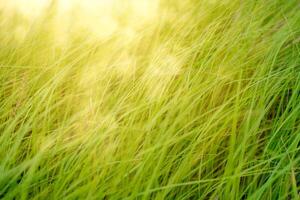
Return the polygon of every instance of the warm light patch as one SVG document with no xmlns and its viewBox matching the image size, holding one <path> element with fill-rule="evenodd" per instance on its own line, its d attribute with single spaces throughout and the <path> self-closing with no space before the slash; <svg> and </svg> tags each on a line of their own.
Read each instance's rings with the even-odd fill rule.
<svg viewBox="0 0 300 200">
<path fill-rule="evenodd" d="M 70 23 L 75 27 L 80 28 L 89 32 L 93 37 L 97 37 L 101 39 L 106 39 L 116 33 L 123 32 L 131 37 L 138 27 L 139 28 L 145 23 L 149 22 L 149 20 L 154 20 L 157 13 L 158 4 L 158 0 L 89 0 L 82 1 L 80 0 L 59 0 L 55 1 L 47 0 L 13 0 L 4 3 L 6 9 L 13 10 L 22 15 L 28 22 L 32 23 L 40 16 L 49 10 L 50 6 L 55 6 L 55 13 L 51 13 L 55 20 L 53 25 L 55 30 L 59 30 L 58 42 L 61 42 L 61 36 L 66 39 L 65 33 L 71 30 L 65 30 L 66 28 L 70 29 Z"/>
</svg>

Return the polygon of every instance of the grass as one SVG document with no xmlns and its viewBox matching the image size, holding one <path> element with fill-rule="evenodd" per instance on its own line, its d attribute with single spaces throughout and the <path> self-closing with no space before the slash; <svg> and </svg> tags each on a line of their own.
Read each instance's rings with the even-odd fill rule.
<svg viewBox="0 0 300 200">
<path fill-rule="evenodd" d="M 22 5 L 0 2 L 0 195 L 1 199 L 221 199 L 299 199 L 300 181 L 300 14 L 299 0 L 275 0 L 253 1 L 225 0 L 221 1 L 205 0 L 118 1 L 112 6 L 108 0 L 104 10 L 97 10 L 96 2 L 67 10 L 60 10 L 59 1 L 54 0 L 46 8 L 24 13 Z M 27 10 L 34 5 L 28 3 Z M 88 11 L 88 6 L 96 11 Z"/>
</svg>

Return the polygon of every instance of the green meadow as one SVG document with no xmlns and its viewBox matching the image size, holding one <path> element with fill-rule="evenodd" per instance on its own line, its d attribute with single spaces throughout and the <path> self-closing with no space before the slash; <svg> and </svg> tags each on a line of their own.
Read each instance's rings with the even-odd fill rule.
<svg viewBox="0 0 300 200">
<path fill-rule="evenodd" d="M 70 200 L 81 199 L 133 200 L 137 199 L 174 200 L 233 200 L 237 199 L 264 200 L 277 200 L 300 199 L 300 2 L 296 0 L 98 0 L 80 1 L 56 0 L 48 1 L 0 0 L 0 199 Z"/>
</svg>

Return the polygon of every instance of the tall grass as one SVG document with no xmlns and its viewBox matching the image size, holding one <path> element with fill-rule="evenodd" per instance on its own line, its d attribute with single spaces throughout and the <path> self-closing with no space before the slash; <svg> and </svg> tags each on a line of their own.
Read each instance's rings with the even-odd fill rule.
<svg viewBox="0 0 300 200">
<path fill-rule="evenodd" d="M 107 1 L 103 10 L 104 1 L 89 2 L 88 7 L 95 9 L 91 12 L 82 4 L 62 10 L 60 5 L 63 1 L 53 1 L 44 8 L 34 8 L 32 4 L 16 4 L 3 0 L 0 4 L 0 194 L 2 199 L 215 199 L 299 199 L 300 181 L 300 29 L 300 5 L 298 0 L 224 0 L 220 1 L 206 0 L 169 0 L 153 1 L 147 0 Z"/>
</svg>

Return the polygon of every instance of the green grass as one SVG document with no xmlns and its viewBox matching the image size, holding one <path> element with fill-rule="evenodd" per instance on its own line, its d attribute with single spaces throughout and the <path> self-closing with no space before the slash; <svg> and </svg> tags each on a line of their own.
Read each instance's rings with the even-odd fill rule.
<svg viewBox="0 0 300 200">
<path fill-rule="evenodd" d="M 117 28 L 113 28 L 113 22 L 98 24 L 96 15 L 81 21 L 80 6 L 68 14 L 58 12 L 58 1 L 54 1 L 36 17 L 27 17 L 19 11 L 6 6 L 5 1 L 0 1 L 0 199 L 187 199 L 210 199 L 214 200 L 245 199 L 299 199 L 300 185 L 300 5 L 298 0 L 224 0 L 220 1 L 206 0 L 175 0 L 147 1 L 158 5 L 146 16 L 141 16 L 144 12 L 140 6 L 134 11 L 132 0 L 132 4 L 118 1 L 110 14 L 117 24 Z"/>
</svg>

